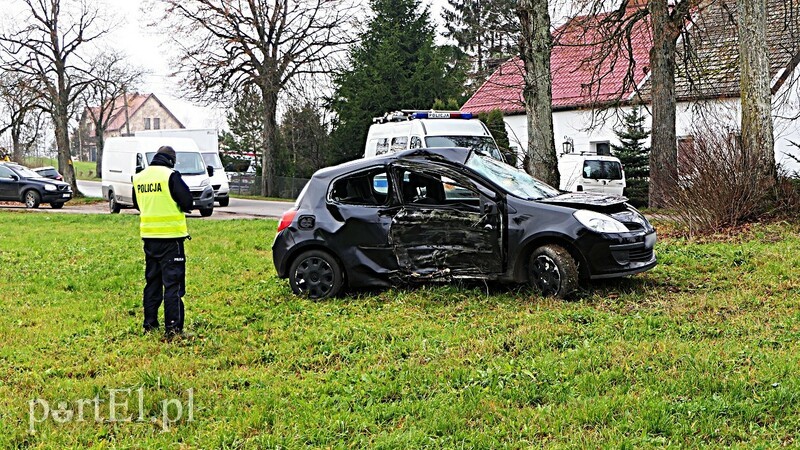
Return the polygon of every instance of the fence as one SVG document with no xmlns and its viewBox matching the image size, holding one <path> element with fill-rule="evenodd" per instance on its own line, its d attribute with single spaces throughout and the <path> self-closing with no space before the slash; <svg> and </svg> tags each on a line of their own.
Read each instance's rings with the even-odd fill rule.
<svg viewBox="0 0 800 450">
<path fill-rule="evenodd" d="M 239 173 L 230 173 L 229 183 L 230 187 L 230 193 L 238 195 L 260 195 L 261 177 L 253 174 Z M 292 199 L 296 198 L 305 185 L 309 180 L 304 178 L 282 177 L 274 177 L 275 188 L 274 197 Z"/>
</svg>

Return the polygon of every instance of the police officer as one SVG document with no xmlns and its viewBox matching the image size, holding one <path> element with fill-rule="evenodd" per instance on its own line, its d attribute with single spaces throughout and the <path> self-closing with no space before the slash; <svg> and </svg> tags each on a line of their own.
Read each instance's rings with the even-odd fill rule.
<svg viewBox="0 0 800 450">
<path fill-rule="evenodd" d="M 134 194 L 133 198 L 135 207 L 140 210 L 140 234 L 143 241 L 146 265 L 145 272 L 146 283 L 143 291 L 144 329 L 147 332 L 159 329 L 158 310 L 163 300 L 164 306 L 165 334 L 167 338 L 182 334 L 184 322 L 184 307 L 182 298 L 185 293 L 185 264 L 184 241 L 189 235 L 184 212 L 190 212 L 193 205 L 192 194 L 178 172 L 173 170 L 176 160 L 176 152 L 169 145 L 159 148 L 148 168 L 133 177 Z"/>
</svg>

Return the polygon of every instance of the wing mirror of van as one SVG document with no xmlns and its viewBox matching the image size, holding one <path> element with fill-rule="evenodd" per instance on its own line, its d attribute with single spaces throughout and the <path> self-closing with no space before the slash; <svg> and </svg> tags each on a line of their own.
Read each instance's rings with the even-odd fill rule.
<svg viewBox="0 0 800 450">
<path fill-rule="evenodd" d="M 207 168 L 207 172 L 209 177 L 213 177 L 214 172 L 214 168 L 212 166 L 208 165 Z"/>
<path fill-rule="evenodd" d="M 137 174 L 143 171 L 144 169 L 144 167 L 140 166 L 137 165 L 135 170 L 135 174 L 136 172 Z"/>
</svg>

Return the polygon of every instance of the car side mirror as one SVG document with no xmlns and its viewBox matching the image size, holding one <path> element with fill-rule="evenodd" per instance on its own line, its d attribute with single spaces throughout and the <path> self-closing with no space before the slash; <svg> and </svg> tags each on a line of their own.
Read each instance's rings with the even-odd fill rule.
<svg viewBox="0 0 800 450">
<path fill-rule="evenodd" d="M 143 171 L 144 169 L 143 167 L 139 166 L 137 166 L 135 170 L 135 174 L 136 172 L 137 174 Z"/>
<path fill-rule="evenodd" d="M 212 166 L 208 165 L 207 168 L 208 175 L 209 177 L 213 177 L 214 172 L 214 168 Z"/>
<path fill-rule="evenodd" d="M 18 181 L 19 179 L 19 178 L 16 174 L 12 174 L 11 176 L 10 174 L 10 179 L 14 181 Z"/>
</svg>

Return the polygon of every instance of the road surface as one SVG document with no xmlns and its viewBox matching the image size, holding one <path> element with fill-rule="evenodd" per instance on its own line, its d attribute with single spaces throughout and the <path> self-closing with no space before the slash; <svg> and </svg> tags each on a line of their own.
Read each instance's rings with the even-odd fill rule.
<svg viewBox="0 0 800 450">
<path fill-rule="evenodd" d="M 228 207 L 215 206 L 212 218 L 224 219 L 247 218 L 280 218 L 283 213 L 292 207 L 292 202 L 242 199 L 231 198 Z M 98 214 L 108 212 L 107 205 L 103 203 L 84 205 L 77 205 L 67 202 L 62 210 L 53 210 L 47 205 L 42 204 L 38 211 L 47 212 L 80 213 Z M 88 197 L 102 197 L 101 186 L 100 182 L 78 180 L 78 187 L 82 194 Z M 10 204 L 0 207 L 4 209 L 26 209 L 22 203 Z M 123 210 L 123 213 L 137 214 L 136 210 Z M 199 213 L 195 211 L 190 215 L 199 217 Z"/>
</svg>

